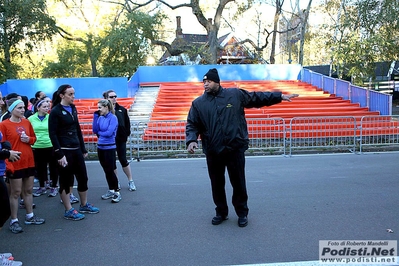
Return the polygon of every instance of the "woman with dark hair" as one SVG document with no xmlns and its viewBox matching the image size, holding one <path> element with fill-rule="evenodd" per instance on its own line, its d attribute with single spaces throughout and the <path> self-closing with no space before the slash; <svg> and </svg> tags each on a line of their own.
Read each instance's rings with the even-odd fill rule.
<svg viewBox="0 0 399 266">
<path fill-rule="evenodd" d="M 87 155 L 87 151 L 84 143 L 75 105 L 73 104 L 75 96 L 75 89 L 70 85 L 61 85 L 53 95 L 53 104 L 49 119 L 49 133 L 52 144 L 54 148 L 55 156 L 58 161 L 59 169 L 59 192 L 65 208 L 64 218 L 72 220 L 80 220 L 85 217 L 82 213 L 98 213 L 100 209 L 87 202 L 88 179 L 86 166 L 84 159 Z M 81 204 L 79 208 L 79 212 L 72 208 L 70 200 L 70 195 L 74 181 L 74 177 L 76 177 L 77 183 L 77 188 L 79 195 Z"/>
<path fill-rule="evenodd" d="M 0 104 L 0 116 L 7 112 L 7 106 L 5 102 L 5 98 L 1 97 L 0 100 L 1 101 Z M 0 93 L 1 95 L 1 91 Z"/>
<path fill-rule="evenodd" d="M 20 158 L 20 152 L 12 150 L 10 142 L 2 142 L 3 136 L 0 130 L 0 209 L 2 210 L 0 213 L 0 231 L 7 220 L 8 220 L 11 214 L 10 203 L 8 189 L 7 185 L 4 181 L 4 177 L 6 174 L 6 164 L 5 160 L 7 159 L 11 162 L 14 161 L 18 161 Z M 0 93 L 0 104 L 4 103 L 2 97 L 1 90 Z"/>
<path fill-rule="evenodd" d="M 8 111 L 9 104 L 9 100 L 15 98 L 22 99 L 21 96 L 16 93 L 11 93 L 7 95 L 6 95 L 4 100 L 5 104 L 5 112 L 3 112 L 0 118 L 1 121 L 3 121 L 9 118 L 10 118 L 11 114 L 12 113 Z"/>
<path fill-rule="evenodd" d="M 24 117 L 26 118 L 30 117 L 33 113 L 33 111 L 29 109 L 29 100 L 27 96 L 21 96 L 21 99 L 24 103 L 25 108 Z"/>
<path fill-rule="evenodd" d="M 50 187 L 49 197 L 55 197 L 58 193 L 57 187 L 58 181 L 57 162 L 54 156 L 54 150 L 49 135 L 49 129 L 48 125 L 49 117 L 48 112 L 51 104 L 41 99 L 34 107 L 35 113 L 28 118 L 31 123 L 37 138 L 36 142 L 32 146 L 35 162 L 35 167 L 40 186 L 33 194 L 33 196 L 37 197 L 47 193 L 46 186 Z M 48 181 L 48 176 L 47 166 L 49 167 L 50 179 Z"/>
<path fill-rule="evenodd" d="M 118 126 L 118 121 L 114 113 L 113 104 L 108 100 L 105 99 L 98 101 L 98 111 L 94 112 L 93 123 L 93 131 L 98 137 L 97 148 L 98 158 L 105 174 L 109 189 L 106 194 L 102 195 L 103 200 L 112 199 L 112 203 L 118 203 L 121 199 L 118 184 L 118 179 L 114 170 L 116 169 L 116 157 L 115 148 L 116 150 L 115 138 Z"/>
<path fill-rule="evenodd" d="M 46 94 L 42 91 L 37 91 L 34 96 L 35 96 L 35 97 L 32 103 L 33 105 L 33 106 L 37 104 L 40 100 L 43 100 L 46 96 Z"/>
<path fill-rule="evenodd" d="M 20 151 L 22 155 L 20 160 L 11 163 L 14 169 L 13 175 L 9 176 L 10 190 L 10 201 L 11 215 L 10 230 L 14 233 L 19 233 L 23 231 L 21 227 L 17 216 L 18 212 L 18 199 L 21 195 L 24 199 L 26 211 L 25 224 L 43 224 L 45 220 L 34 215 L 32 203 L 33 203 L 32 193 L 34 180 L 35 167 L 33 154 L 31 146 L 36 140 L 36 136 L 30 122 L 24 116 L 24 112 L 25 110 L 23 101 L 17 98 L 9 99 L 8 105 L 9 104 L 8 110 L 11 114 L 10 118 L 0 123 L 0 131 L 3 133 L 4 141 L 9 141 L 12 147 L 12 150 Z"/>
<path fill-rule="evenodd" d="M 118 159 L 122 167 L 122 169 L 128 179 L 128 187 L 129 191 L 135 191 L 136 187 L 132 177 L 131 169 L 128 161 L 126 155 L 126 143 L 131 133 L 130 124 L 130 120 L 126 108 L 125 108 L 117 103 L 117 97 L 116 92 L 112 90 L 109 90 L 103 93 L 103 98 L 109 100 L 114 106 L 116 116 L 118 120 L 118 128 L 116 138 L 116 150 Z M 115 170 L 116 173 L 116 167 Z"/>
</svg>

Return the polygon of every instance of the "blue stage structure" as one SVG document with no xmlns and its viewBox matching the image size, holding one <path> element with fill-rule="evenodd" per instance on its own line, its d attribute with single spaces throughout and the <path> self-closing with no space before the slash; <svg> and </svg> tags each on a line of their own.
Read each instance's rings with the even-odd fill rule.
<svg viewBox="0 0 399 266">
<path fill-rule="evenodd" d="M 244 64 L 242 65 L 203 65 L 181 66 L 141 66 L 130 79 L 123 77 L 106 77 L 72 78 L 36 79 L 16 80 L 12 79 L 1 85 L 0 90 L 4 96 L 12 92 L 32 98 L 37 91 L 44 91 L 47 95 L 51 97 L 54 91 L 62 84 L 70 84 L 75 88 L 76 98 L 84 99 L 87 98 L 101 98 L 103 92 L 110 89 L 115 90 L 119 97 L 134 97 L 137 91 L 142 83 L 172 82 L 192 82 L 201 81 L 204 74 L 211 68 L 216 68 L 222 81 L 230 81 L 271 80 L 299 80 L 307 82 L 324 90 L 325 91 L 350 100 L 355 103 L 359 103 L 363 107 L 369 107 L 371 111 L 380 111 L 380 115 L 391 115 L 392 105 L 392 95 L 384 94 L 354 86 L 348 82 L 321 75 L 321 74 L 305 69 L 300 65 L 293 64 L 285 65 Z"/>
</svg>

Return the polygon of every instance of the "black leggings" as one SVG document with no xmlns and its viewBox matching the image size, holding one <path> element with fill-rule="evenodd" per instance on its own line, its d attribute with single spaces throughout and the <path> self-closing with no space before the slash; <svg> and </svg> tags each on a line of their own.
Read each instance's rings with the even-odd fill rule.
<svg viewBox="0 0 399 266">
<path fill-rule="evenodd" d="M 39 180 L 39 183 L 40 187 L 44 187 L 45 183 L 48 179 L 47 165 L 49 166 L 50 178 L 52 185 L 52 187 L 56 187 L 58 182 L 57 160 L 55 159 L 54 152 L 52 147 L 48 148 L 35 148 L 33 149 L 34 157 L 35 164 L 36 174 Z"/>
<path fill-rule="evenodd" d="M 129 165 L 129 163 L 126 156 L 126 150 L 127 152 L 126 146 L 126 142 L 119 142 L 117 140 L 116 145 L 117 146 L 116 150 L 118 158 L 119 161 L 123 168 Z"/>
<path fill-rule="evenodd" d="M 2 176 L 0 176 L 0 228 L 2 227 L 9 218 L 11 214 L 9 198 L 7 187 L 4 181 L 4 177 Z"/>
<path fill-rule="evenodd" d="M 74 183 L 74 177 L 76 177 L 77 183 L 77 188 L 78 192 L 84 192 L 88 190 L 88 177 L 85 162 L 82 151 L 79 149 L 70 150 L 68 149 L 63 149 L 62 151 L 66 157 L 68 164 L 66 167 L 63 167 L 58 164 L 59 176 L 59 184 L 60 186 L 59 191 L 61 194 L 64 189 L 66 194 L 70 193 L 70 187 L 72 187 Z"/>
<path fill-rule="evenodd" d="M 98 157 L 100 163 L 104 171 L 108 185 L 109 189 L 117 191 L 118 189 L 118 179 L 116 175 L 114 170 L 116 169 L 116 156 L 115 149 L 97 149 Z"/>
</svg>

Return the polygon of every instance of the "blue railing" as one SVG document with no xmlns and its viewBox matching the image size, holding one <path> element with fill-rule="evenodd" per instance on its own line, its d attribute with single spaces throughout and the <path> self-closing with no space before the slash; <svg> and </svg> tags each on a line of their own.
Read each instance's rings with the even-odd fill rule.
<svg viewBox="0 0 399 266">
<path fill-rule="evenodd" d="M 392 95 L 379 92 L 365 88 L 356 86 L 347 81 L 337 79 L 322 75 L 322 74 L 314 72 L 308 69 L 303 68 L 302 70 L 301 81 L 307 82 L 314 86 L 316 86 L 331 94 L 341 97 L 344 99 L 349 100 L 353 103 L 358 103 L 362 107 L 368 107 L 370 111 L 378 111 L 382 115 L 392 115 Z"/>
</svg>

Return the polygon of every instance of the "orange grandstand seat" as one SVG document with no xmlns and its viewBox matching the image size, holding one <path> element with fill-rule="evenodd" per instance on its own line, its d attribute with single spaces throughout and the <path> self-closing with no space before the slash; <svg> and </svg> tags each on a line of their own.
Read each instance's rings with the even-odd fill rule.
<svg viewBox="0 0 399 266">
<path fill-rule="evenodd" d="M 363 116 L 374 115 L 379 115 L 379 112 L 371 112 L 366 108 L 350 102 L 334 95 L 326 93 L 319 88 L 300 81 L 235 81 L 223 82 L 222 80 L 221 85 L 225 88 L 238 87 L 250 91 L 279 91 L 285 94 L 291 94 L 296 93 L 300 95 L 298 98 L 292 99 L 292 102 L 284 102 L 269 107 L 246 109 L 246 118 L 251 119 L 260 120 L 266 118 L 281 118 L 287 122 L 294 117 L 313 117 L 324 116 L 328 117 L 341 116 L 355 117 L 358 122 Z M 202 82 L 166 82 L 162 83 L 156 83 L 160 88 L 156 102 L 154 106 L 150 121 L 160 121 L 164 123 L 168 121 L 177 120 L 185 121 L 192 102 L 195 98 L 203 94 L 204 91 Z M 167 139 L 184 140 L 184 135 L 185 126 L 181 125 L 177 127 L 164 127 L 162 123 L 153 125 L 149 123 L 143 137 L 144 140 L 152 140 Z M 249 138 L 268 137 L 268 127 L 261 128 L 257 127 L 249 126 Z M 349 126 L 343 122 L 341 127 L 342 134 L 353 134 L 355 129 L 353 125 Z M 295 137 L 308 137 L 307 133 L 296 133 Z M 312 134 L 316 137 L 320 136 L 320 131 L 315 130 Z M 340 129 L 331 131 L 331 134 L 338 134 Z M 264 135 L 256 134 L 260 130 Z"/>
</svg>

